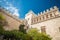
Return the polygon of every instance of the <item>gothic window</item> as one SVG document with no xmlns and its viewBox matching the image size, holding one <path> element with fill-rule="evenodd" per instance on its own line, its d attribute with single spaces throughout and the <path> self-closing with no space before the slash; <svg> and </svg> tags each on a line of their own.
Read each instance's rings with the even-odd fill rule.
<svg viewBox="0 0 60 40">
<path fill-rule="evenodd" d="M 60 31 L 60 26 L 59 28 L 59 33 Z"/>
<path fill-rule="evenodd" d="M 51 15 L 50 13 L 50 17 L 53 17 L 52 13 Z"/>
<path fill-rule="evenodd" d="M 41 21 L 41 17 L 39 17 L 38 19 L 39 23 Z"/>
<path fill-rule="evenodd" d="M 47 14 L 46 17 L 47 18 L 49 18 Z"/>
<path fill-rule="evenodd" d="M 42 26 L 41 28 L 41 32 L 44 33 L 46 33 L 46 29 L 45 26 Z"/>
<path fill-rule="evenodd" d="M 44 19 L 44 16 L 41 17 Z"/>
<path fill-rule="evenodd" d="M 37 21 L 38 23 L 38 19 L 37 17 Z"/>
<path fill-rule="evenodd" d="M 41 16 L 40 19 L 41 21 Z"/>
</svg>

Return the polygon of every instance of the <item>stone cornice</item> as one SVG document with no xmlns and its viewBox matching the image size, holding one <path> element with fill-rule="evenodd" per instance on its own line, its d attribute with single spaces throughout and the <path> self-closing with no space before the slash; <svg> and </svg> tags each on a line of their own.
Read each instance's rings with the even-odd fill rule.
<svg viewBox="0 0 60 40">
<path fill-rule="evenodd" d="M 60 16 L 55 16 L 57 17 L 52 17 L 49 19 L 40 21 L 40 22 L 33 23 L 30 25 L 32 25 L 43 22 L 48 21 L 54 19 L 59 18 Z"/>
</svg>

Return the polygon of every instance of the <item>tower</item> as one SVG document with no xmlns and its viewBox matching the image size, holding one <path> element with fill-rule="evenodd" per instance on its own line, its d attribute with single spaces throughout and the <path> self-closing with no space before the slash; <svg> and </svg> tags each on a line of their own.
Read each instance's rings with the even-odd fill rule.
<svg viewBox="0 0 60 40">
<path fill-rule="evenodd" d="M 29 27 L 27 28 L 31 28 L 32 17 L 33 18 L 37 16 L 31 9 L 25 16 L 25 21 L 26 19 L 27 24 Z"/>
</svg>

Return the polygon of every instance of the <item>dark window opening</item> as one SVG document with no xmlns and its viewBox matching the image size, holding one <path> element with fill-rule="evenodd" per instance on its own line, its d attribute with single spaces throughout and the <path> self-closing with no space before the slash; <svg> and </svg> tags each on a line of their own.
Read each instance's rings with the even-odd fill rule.
<svg viewBox="0 0 60 40">
<path fill-rule="evenodd" d="M 41 32 L 44 33 L 46 33 L 46 27 L 44 26 L 41 27 Z"/>
</svg>

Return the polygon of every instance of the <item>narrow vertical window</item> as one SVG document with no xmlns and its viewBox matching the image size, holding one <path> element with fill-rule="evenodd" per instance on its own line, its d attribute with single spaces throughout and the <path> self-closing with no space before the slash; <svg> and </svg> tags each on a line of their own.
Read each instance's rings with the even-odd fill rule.
<svg viewBox="0 0 60 40">
<path fill-rule="evenodd" d="M 37 21 L 38 23 L 38 19 L 37 17 Z"/>
<path fill-rule="evenodd" d="M 52 13 L 51 15 L 50 13 L 50 17 L 53 17 Z"/>
<path fill-rule="evenodd" d="M 46 17 L 47 18 L 49 18 L 47 14 Z"/>
<path fill-rule="evenodd" d="M 44 16 L 42 16 L 42 17 L 44 21 Z"/>
<path fill-rule="evenodd" d="M 44 33 L 46 33 L 46 27 L 44 26 L 41 27 L 41 32 Z"/>
<path fill-rule="evenodd" d="M 41 16 L 40 19 L 41 21 Z"/>
</svg>

